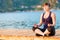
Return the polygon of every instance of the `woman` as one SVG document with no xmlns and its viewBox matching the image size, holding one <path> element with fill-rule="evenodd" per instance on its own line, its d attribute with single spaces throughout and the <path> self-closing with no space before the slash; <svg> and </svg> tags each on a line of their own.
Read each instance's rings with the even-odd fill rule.
<svg viewBox="0 0 60 40">
<path fill-rule="evenodd" d="M 54 27 L 56 23 L 56 17 L 54 13 L 50 11 L 50 4 L 49 3 L 45 3 L 43 6 L 43 8 L 45 12 L 42 14 L 41 15 L 40 21 L 39 24 L 34 24 L 33 29 L 33 30 L 36 34 L 36 36 L 54 36 L 55 34 L 55 28 Z M 42 24 L 44 24 L 44 28 L 43 29 L 39 28 Z"/>
</svg>

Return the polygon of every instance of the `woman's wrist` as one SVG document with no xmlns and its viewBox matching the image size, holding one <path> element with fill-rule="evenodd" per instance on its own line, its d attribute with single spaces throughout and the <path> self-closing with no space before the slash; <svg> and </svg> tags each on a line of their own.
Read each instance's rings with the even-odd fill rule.
<svg viewBox="0 0 60 40">
<path fill-rule="evenodd" d="M 51 24 L 51 26 L 56 26 L 53 24 Z"/>
<path fill-rule="evenodd" d="M 48 26 L 55 26 L 52 24 L 48 24 Z"/>
<path fill-rule="evenodd" d="M 38 24 L 36 25 L 39 27 L 42 25 Z"/>
</svg>

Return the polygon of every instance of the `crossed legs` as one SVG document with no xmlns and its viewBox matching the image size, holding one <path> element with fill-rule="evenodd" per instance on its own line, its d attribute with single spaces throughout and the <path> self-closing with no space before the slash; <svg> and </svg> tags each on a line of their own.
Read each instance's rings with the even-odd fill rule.
<svg viewBox="0 0 60 40">
<path fill-rule="evenodd" d="M 34 33 L 35 32 L 37 34 L 44 36 L 46 33 L 47 36 L 51 33 L 46 29 L 43 33 L 40 29 L 35 29 Z"/>
</svg>

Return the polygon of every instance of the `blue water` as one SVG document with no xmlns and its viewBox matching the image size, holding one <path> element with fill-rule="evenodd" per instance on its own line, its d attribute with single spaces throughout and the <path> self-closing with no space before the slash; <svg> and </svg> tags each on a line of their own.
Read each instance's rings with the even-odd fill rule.
<svg viewBox="0 0 60 40">
<path fill-rule="evenodd" d="M 33 11 L 31 12 L 12 12 L 0 13 L 0 29 L 30 29 L 33 27 L 33 23 L 34 24 L 37 23 L 35 24 L 39 23 L 40 17 L 40 15 L 44 12 L 42 11 L 36 11 L 38 12 Z M 60 10 L 52 10 L 52 13 L 53 11 L 56 15 L 56 24 L 55 28 L 58 29 L 60 29 Z"/>
</svg>

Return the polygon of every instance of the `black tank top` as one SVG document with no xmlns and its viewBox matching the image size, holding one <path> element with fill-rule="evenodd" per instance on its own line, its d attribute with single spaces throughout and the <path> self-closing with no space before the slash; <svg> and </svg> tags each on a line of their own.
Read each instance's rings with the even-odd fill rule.
<svg viewBox="0 0 60 40">
<path fill-rule="evenodd" d="M 51 13 L 52 13 L 51 11 L 48 17 L 48 18 L 45 19 L 44 16 L 45 13 L 43 13 L 42 20 L 44 25 L 44 29 L 46 29 L 48 26 L 48 24 L 52 24 L 53 22 L 52 23 Z"/>
</svg>

